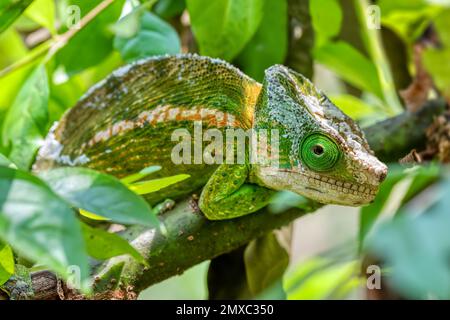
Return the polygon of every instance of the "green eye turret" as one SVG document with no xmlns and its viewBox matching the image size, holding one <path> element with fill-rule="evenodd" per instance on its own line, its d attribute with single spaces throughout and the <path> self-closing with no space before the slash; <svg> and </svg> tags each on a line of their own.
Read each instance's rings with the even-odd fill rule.
<svg viewBox="0 0 450 320">
<path fill-rule="evenodd" d="M 312 170 L 320 172 L 328 171 L 334 168 L 340 157 L 341 152 L 336 143 L 330 138 L 322 134 L 318 133 L 313 133 L 304 139 L 301 145 L 301 158 L 303 162 L 306 166 Z"/>
</svg>

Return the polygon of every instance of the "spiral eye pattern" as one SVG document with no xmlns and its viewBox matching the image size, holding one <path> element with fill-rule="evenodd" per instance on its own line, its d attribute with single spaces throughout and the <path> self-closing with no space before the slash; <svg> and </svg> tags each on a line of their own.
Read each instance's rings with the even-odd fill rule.
<svg viewBox="0 0 450 320">
<path fill-rule="evenodd" d="M 329 171 L 335 166 L 339 159 L 340 155 L 340 150 L 336 143 L 330 138 L 322 134 L 318 133 L 314 133 L 306 137 L 303 141 L 301 145 L 301 158 L 303 162 L 306 166 L 312 170 L 320 172 Z"/>
</svg>

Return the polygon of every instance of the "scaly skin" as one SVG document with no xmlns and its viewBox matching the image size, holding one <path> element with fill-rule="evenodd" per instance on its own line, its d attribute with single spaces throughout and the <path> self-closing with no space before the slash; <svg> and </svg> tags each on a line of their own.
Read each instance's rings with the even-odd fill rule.
<svg viewBox="0 0 450 320">
<path fill-rule="evenodd" d="M 194 55 L 178 55 L 153 58 L 121 68 L 91 90 L 54 125 L 38 155 L 34 170 L 44 170 L 60 166 L 84 166 L 111 174 L 120 178 L 151 165 L 159 165 L 163 167 L 156 177 L 185 173 L 192 175 L 190 179 L 146 197 L 152 205 L 168 197 L 175 198 L 191 193 L 205 185 L 199 203 L 201 209 L 209 219 L 228 219 L 254 212 L 267 204 L 275 190 L 290 190 L 320 202 L 357 206 L 372 202 L 380 183 L 386 175 L 386 166 L 374 157 L 360 129 L 305 78 L 284 66 L 273 66 L 267 70 L 263 86 L 223 61 Z M 171 133 L 178 128 L 185 128 L 193 132 L 193 121 L 201 121 L 204 129 L 218 128 L 222 133 L 229 128 L 253 129 L 257 132 L 263 129 L 279 129 L 280 158 L 278 167 L 255 163 L 210 165 L 206 164 L 187 164 L 175 165 L 171 160 L 171 151 L 178 142 L 171 141 Z"/>
</svg>

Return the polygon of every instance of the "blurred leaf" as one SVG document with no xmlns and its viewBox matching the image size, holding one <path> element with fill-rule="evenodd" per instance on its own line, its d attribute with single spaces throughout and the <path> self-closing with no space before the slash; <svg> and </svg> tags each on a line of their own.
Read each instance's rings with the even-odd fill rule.
<svg viewBox="0 0 450 320">
<path fill-rule="evenodd" d="M 82 168 L 66 167 L 68 168 L 60 168 L 40 173 L 41 178 L 46 181 L 54 191 L 57 194 L 75 207 L 80 208 L 123 224 L 141 224 L 147 226 L 154 226 L 158 225 L 158 220 L 152 213 L 151 209 L 144 199 L 140 197 L 130 190 L 117 179 L 111 176 L 88 169 Z"/>
<path fill-rule="evenodd" d="M 385 181 L 381 184 L 380 189 L 373 203 L 368 206 L 362 207 L 360 213 L 360 222 L 359 239 L 360 247 L 364 245 L 364 241 L 369 232 L 372 228 L 383 209 L 393 189 L 397 183 L 406 178 L 410 178 L 412 179 L 407 191 L 400 200 L 400 205 L 402 206 L 438 179 L 440 170 L 438 166 L 433 165 L 427 166 L 418 166 L 407 170 L 397 165 L 390 167 L 388 175 Z"/>
<path fill-rule="evenodd" d="M 281 279 L 289 263 L 289 254 L 286 250 L 286 248 L 281 245 L 274 233 L 269 233 L 269 234 L 251 241 L 247 246 L 244 253 L 244 260 L 248 286 L 253 296 L 261 293 L 272 286 Z"/>
<path fill-rule="evenodd" d="M 264 0 L 264 12 L 262 20 L 255 34 L 245 47 L 237 58 L 238 62 L 245 73 L 259 81 L 263 79 L 265 69 L 273 65 L 283 63 L 287 52 L 288 39 L 287 12 L 287 0 Z"/>
<path fill-rule="evenodd" d="M 56 75 L 63 70 L 56 70 L 53 74 L 53 81 L 51 81 L 49 103 L 49 114 L 51 118 L 49 120 L 49 124 L 59 120 L 64 112 L 69 108 L 75 105 L 78 100 L 87 89 L 85 88 L 85 84 L 79 76 L 79 75 L 74 76 L 62 83 L 58 84 L 55 83 L 55 77 L 57 81 Z"/>
<path fill-rule="evenodd" d="M 0 36 L 0 40 L 6 40 L 11 41 L 10 45 L 17 49 L 16 53 L 10 58 L 14 58 L 14 61 L 24 59 L 31 60 L 32 62 L 15 69 L 5 75 L 0 77 L 0 86 L 2 89 L 2 93 L 0 96 L 0 112 L 10 107 L 24 83 L 26 78 L 32 73 L 41 62 L 42 58 L 34 57 L 38 51 L 42 50 L 45 45 L 44 44 L 36 47 L 28 52 L 23 44 L 21 49 L 16 47 L 19 46 L 17 41 L 22 41 L 19 39 L 10 38 L 8 37 L 4 38 L 2 37 L 11 32 L 9 30 Z M 7 46 L 4 50 L 9 50 Z M 11 66 L 9 62 L 7 66 Z"/>
<path fill-rule="evenodd" d="M 58 121 L 64 112 L 69 108 L 75 105 L 81 97 L 90 87 L 104 79 L 113 71 L 123 64 L 123 61 L 118 52 L 115 51 L 97 65 L 90 67 L 79 73 L 70 77 L 66 73 L 63 68 L 57 68 L 53 73 L 53 80 L 51 86 L 49 108 L 51 117 L 50 122 Z"/>
<path fill-rule="evenodd" d="M 286 300 L 287 297 L 283 287 L 283 282 L 281 278 L 279 280 L 275 282 L 272 286 L 266 289 L 261 293 L 255 297 L 255 300 Z"/>
<path fill-rule="evenodd" d="M 22 13 L 34 0 L 0 0 L 0 33 L 6 30 Z"/>
<path fill-rule="evenodd" d="M 249 0 L 245 1 L 237 0 L 187 0 L 187 5 L 191 20 L 192 29 L 200 48 L 200 53 L 203 55 L 220 58 L 230 61 L 242 50 L 255 33 L 261 21 L 263 14 L 263 0 Z"/>
<path fill-rule="evenodd" d="M 436 28 L 439 38 L 440 41 L 445 47 L 450 48 L 450 9 L 447 9 L 439 14 L 433 21 L 433 23 Z"/>
<path fill-rule="evenodd" d="M 402 206 L 409 202 L 409 201 L 414 199 L 414 197 L 431 185 L 439 179 L 442 170 L 439 165 L 431 164 L 425 167 L 421 167 L 413 176 L 413 179 L 409 187 L 402 200 L 401 204 Z"/>
<path fill-rule="evenodd" d="M 285 278 L 285 286 L 289 301 L 290 300 L 321 299 L 343 299 L 353 290 L 357 288 L 361 284 L 357 277 L 359 264 L 357 261 L 339 262 L 330 261 L 324 258 L 313 258 L 299 265 L 292 274 L 288 274 Z"/>
<path fill-rule="evenodd" d="M 42 26 L 48 29 L 51 34 L 56 34 L 55 23 L 55 5 L 54 0 L 35 0 L 27 9 L 24 14 L 31 19 Z"/>
<path fill-rule="evenodd" d="M 310 0 L 310 12 L 312 23 L 315 33 L 316 41 L 316 45 L 320 46 L 326 42 L 339 34 L 341 28 L 342 18 L 342 10 L 338 0 Z"/>
<path fill-rule="evenodd" d="M 165 19 L 171 18 L 182 13 L 185 10 L 186 6 L 186 0 L 160 0 L 155 4 L 154 8 L 154 12 L 159 16 Z"/>
<path fill-rule="evenodd" d="M 11 168 L 15 169 L 16 167 L 14 163 L 12 162 L 6 157 L 2 154 L 0 154 L 0 166 L 8 167 Z"/>
<path fill-rule="evenodd" d="M 139 182 L 128 185 L 129 189 L 140 195 L 144 195 L 150 193 L 155 192 L 174 184 L 184 180 L 190 177 L 190 175 L 184 174 L 177 175 L 158 179 Z"/>
<path fill-rule="evenodd" d="M 105 221 L 110 221 L 110 219 L 108 218 L 103 217 L 95 214 L 91 212 L 81 209 L 79 209 L 79 211 L 80 215 L 81 215 L 88 218 L 92 220 Z"/>
<path fill-rule="evenodd" d="M 89 88 L 109 75 L 114 70 L 124 63 L 119 53 L 115 51 L 101 62 L 75 75 L 69 77 L 66 73 L 63 67 L 56 68 L 52 74 L 52 80 L 50 83 L 50 88 L 49 113 L 50 115 L 49 124 L 59 120 L 64 112 L 69 108 L 75 105 L 81 97 Z"/>
<path fill-rule="evenodd" d="M 94 228 L 82 223 L 82 229 L 85 243 L 86 243 L 87 250 L 90 256 L 96 259 L 105 260 L 115 256 L 128 254 L 141 263 L 146 264 L 147 263 L 143 256 L 124 239 L 116 234 L 107 232 L 103 230 Z"/>
<path fill-rule="evenodd" d="M 0 285 L 4 284 L 14 273 L 14 263 L 15 265 L 13 252 L 10 246 L 1 242 L 0 243 Z"/>
<path fill-rule="evenodd" d="M 278 191 L 273 197 L 270 202 L 269 207 L 270 212 L 277 214 L 281 213 L 291 208 L 297 207 L 301 207 L 304 203 L 308 201 L 306 198 L 293 192 L 289 191 Z"/>
<path fill-rule="evenodd" d="M 13 28 L 12 28 L 0 34 L 0 70 L 15 62 L 21 58 L 27 53 L 27 49 L 23 42 L 23 41 L 18 32 Z"/>
<path fill-rule="evenodd" d="M 139 180 L 140 180 L 149 175 L 160 170 L 162 168 L 159 166 L 150 166 L 143 169 L 137 173 L 133 174 L 121 179 L 121 182 L 125 184 L 130 184 Z"/>
<path fill-rule="evenodd" d="M 388 199 L 395 185 L 400 181 L 405 178 L 407 174 L 403 168 L 398 166 L 393 166 L 389 168 L 387 177 L 381 185 L 379 190 L 374 200 L 371 204 L 367 206 L 361 207 L 360 212 L 359 240 L 360 247 L 362 247 L 366 236 L 369 232 L 375 223 L 380 214 L 385 206 Z"/>
<path fill-rule="evenodd" d="M 208 269 L 209 261 L 205 261 L 190 268 L 180 275 L 172 277 L 149 287 L 140 294 L 139 299 L 142 300 L 148 299 L 157 300 L 165 299 L 170 300 L 172 299 L 177 300 L 203 300 L 208 299 L 206 281 L 206 273 Z"/>
<path fill-rule="evenodd" d="M 346 81 L 358 88 L 364 91 L 368 91 L 379 97 L 382 97 L 381 89 L 378 79 L 377 71 L 374 65 L 371 61 L 349 44 L 341 41 L 337 41 L 339 42 L 327 43 L 315 49 L 314 50 L 314 56 L 318 62 L 319 62 L 335 72 Z"/>
<path fill-rule="evenodd" d="M 5 146 L 3 143 L 3 125 L 4 121 L 9 109 L 13 103 L 21 87 L 26 79 L 32 71 L 34 66 L 33 64 L 27 67 L 18 69 L 14 71 L 3 77 L 0 77 L 0 88 L 2 88 L 2 91 L 0 95 L 0 152 L 5 154 L 9 154 L 11 146 L 9 145 Z"/>
<path fill-rule="evenodd" d="M 40 145 L 47 131 L 48 123 L 48 98 L 49 94 L 47 74 L 44 66 L 40 65 L 32 72 L 23 85 L 18 94 L 12 106 L 8 111 L 4 120 L 2 137 L 4 146 L 12 145 L 12 148 L 9 157 L 20 169 L 28 169 L 34 157 L 36 151 Z"/>
<path fill-rule="evenodd" d="M 423 62 L 425 67 L 432 77 L 434 82 L 439 90 L 441 90 L 443 94 L 446 98 L 450 99 L 450 42 L 450 9 L 444 11 L 437 17 L 433 21 L 442 44 L 444 48 L 429 48 L 423 52 Z"/>
<path fill-rule="evenodd" d="M 331 101 L 342 110 L 342 111 L 353 119 L 358 121 L 361 125 L 361 122 L 366 122 L 370 121 L 372 123 L 385 118 L 385 116 L 376 106 L 368 104 L 364 101 L 352 95 L 348 94 L 341 94 L 339 95 L 330 96 Z"/>
<path fill-rule="evenodd" d="M 150 10 L 155 1 L 147 2 L 139 6 L 135 7 L 126 15 L 120 18 L 120 20 L 110 27 L 115 36 L 115 38 L 119 37 L 124 38 L 129 38 L 135 36 L 139 31 L 141 27 L 141 19 L 144 13 Z"/>
<path fill-rule="evenodd" d="M 62 64 L 69 75 L 72 75 L 89 67 L 97 64 L 104 60 L 111 52 L 113 48 L 113 34 L 109 29 L 112 24 L 116 22 L 121 13 L 124 0 L 116 0 L 97 16 L 87 25 L 83 29 L 78 31 L 74 37 L 56 54 L 55 58 L 58 64 Z M 80 7 L 81 15 L 84 16 L 101 2 L 101 0 L 80 1 L 74 0 L 70 0 L 68 5 L 76 5 Z"/>
<path fill-rule="evenodd" d="M 389 283 L 400 293 L 406 297 L 414 299 L 420 298 L 425 299 L 431 298 L 450 299 L 450 267 L 449 263 L 450 237 L 448 230 L 450 223 L 450 199 L 448 195 L 450 191 L 450 180 L 447 176 L 445 181 L 439 183 L 430 195 L 434 201 L 426 208 L 407 207 L 391 221 L 380 226 L 367 240 L 367 250 L 373 255 L 381 259 L 390 270 Z"/>
<path fill-rule="evenodd" d="M 140 7 L 126 16 L 117 23 L 116 29 L 122 30 L 120 34 L 115 37 L 114 44 L 115 49 L 119 51 L 124 59 L 128 62 L 155 55 L 180 53 L 181 49 L 181 44 L 176 30 L 162 19 L 150 12 L 144 10 Z M 127 27 L 137 27 L 137 31 L 131 30 L 131 35 L 123 36 L 124 32 Z M 131 21 L 137 21 L 134 23 L 130 26 Z"/>
<path fill-rule="evenodd" d="M 36 177 L 25 172 L 4 167 L 0 167 L 0 239 L 7 242 L 24 256 L 47 266 L 66 280 L 71 274 L 68 268 L 73 265 L 79 268 L 82 284 L 86 290 L 88 275 L 87 256 L 84 247 L 81 230 L 73 212 L 64 200 L 58 197 L 46 184 Z"/>
<path fill-rule="evenodd" d="M 379 0 L 377 4 L 380 8 L 381 16 L 381 21 L 383 25 L 388 27 L 394 31 L 407 43 L 411 44 L 419 38 L 433 19 L 442 9 L 442 7 L 428 4 L 426 0 Z"/>
<path fill-rule="evenodd" d="M 21 87 L 26 79 L 34 69 L 32 65 L 31 67 L 18 69 L 12 72 L 5 76 L 0 78 L 0 86 L 2 89 L 2 93 L 0 96 L 0 110 L 5 111 L 10 108 L 14 101 Z"/>
<path fill-rule="evenodd" d="M 85 87 L 89 89 L 89 88 L 102 80 L 111 74 L 115 70 L 119 67 L 123 66 L 124 62 L 119 52 L 113 51 L 109 56 L 100 63 L 90 68 L 79 74 L 80 79 L 85 83 Z"/>
</svg>

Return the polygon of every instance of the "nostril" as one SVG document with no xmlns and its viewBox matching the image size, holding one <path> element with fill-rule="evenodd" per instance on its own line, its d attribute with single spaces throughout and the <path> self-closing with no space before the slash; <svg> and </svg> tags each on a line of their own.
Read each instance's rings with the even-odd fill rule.
<svg viewBox="0 0 450 320">
<path fill-rule="evenodd" d="M 387 170 L 383 170 L 379 175 L 379 181 L 380 183 L 384 181 L 387 175 Z"/>
</svg>

